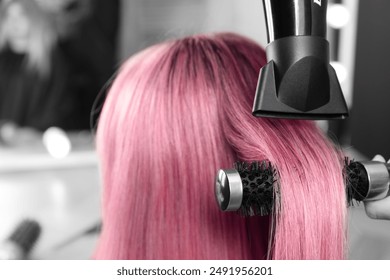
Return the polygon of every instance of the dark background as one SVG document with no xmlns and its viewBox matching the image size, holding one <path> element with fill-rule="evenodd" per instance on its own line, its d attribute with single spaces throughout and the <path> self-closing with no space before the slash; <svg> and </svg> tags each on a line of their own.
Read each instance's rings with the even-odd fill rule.
<svg viewBox="0 0 390 280">
<path fill-rule="evenodd" d="M 390 1 L 382 0 L 375 0 L 373 1 L 360 1 L 359 8 L 357 41 L 356 44 L 356 59 L 355 70 L 353 106 L 350 117 L 351 145 L 358 150 L 370 158 L 376 154 L 382 154 L 387 160 L 390 156 L 390 69 L 389 65 L 390 59 L 390 18 L 389 14 L 390 8 Z"/>
</svg>

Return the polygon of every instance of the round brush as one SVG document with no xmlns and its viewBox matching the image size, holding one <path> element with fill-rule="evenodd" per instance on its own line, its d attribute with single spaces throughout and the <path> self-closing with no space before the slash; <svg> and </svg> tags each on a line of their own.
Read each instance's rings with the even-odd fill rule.
<svg viewBox="0 0 390 280">
<path fill-rule="evenodd" d="M 388 195 L 390 182 L 390 165 L 386 163 L 377 161 L 360 161 L 360 162 L 347 159 L 345 161 L 345 169 L 344 174 L 346 178 L 347 194 L 348 201 L 351 205 L 353 199 L 357 201 L 370 201 L 382 199 Z"/>
<path fill-rule="evenodd" d="M 273 207 L 274 199 L 274 190 L 276 186 L 275 178 L 276 172 L 270 163 L 265 161 L 256 161 L 251 163 L 243 162 L 236 162 L 234 165 L 234 169 L 223 170 L 219 170 L 216 178 L 215 193 L 217 202 L 221 210 L 226 211 L 237 211 L 246 216 L 261 215 L 261 216 L 270 214 Z"/>
<path fill-rule="evenodd" d="M 243 162 L 236 162 L 233 169 L 219 170 L 217 174 L 215 186 L 215 194 L 219 208 L 223 211 L 236 211 L 245 216 L 262 215 L 270 215 L 274 206 L 275 196 L 281 195 L 278 186 L 276 178 L 276 169 L 267 161 L 249 163 Z M 389 193 L 390 177 L 390 164 L 376 161 L 353 161 L 346 158 L 343 173 L 346 184 L 346 192 L 348 205 L 352 205 L 354 201 L 365 201 L 378 200 L 386 197 Z"/>
<path fill-rule="evenodd" d="M 35 221 L 26 219 L 21 222 L 12 233 L 5 241 L 0 244 L 0 260 L 20 260 L 27 259 L 28 255 L 34 246 L 38 239 L 40 235 L 41 231 L 41 226 Z"/>
</svg>

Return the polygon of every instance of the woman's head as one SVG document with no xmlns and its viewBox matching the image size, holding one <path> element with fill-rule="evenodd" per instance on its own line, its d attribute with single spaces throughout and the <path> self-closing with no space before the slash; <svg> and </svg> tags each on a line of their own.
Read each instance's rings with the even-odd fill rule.
<svg viewBox="0 0 390 280">
<path fill-rule="evenodd" d="M 51 51 L 54 45 L 57 41 L 57 37 L 50 17 L 44 12 L 40 8 L 34 0 L 5 0 L 0 5 L 0 49 L 8 48 L 17 53 L 21 53 L 26 55 L 27 63 L 28 67 L 43 73 L 47 73 L 49 69 L 49 60 Z"/>
<path fill-rule="evenodd" d="M 99 258 L 162 259 L 248 259 L 269 257 L 278 258 L 342 258 L 344 251 L 344 233 L 345 195 L 340 194 L 343 183 L 339 155 L 311 122 L 252 118 L 251 110 L 259 69 L 266 63 L 264 51 L 255 43 L 243 37 L 232 34 L 194 36 L 154 46 L 136 55 L 125 63 L 113 83 L 104 105 L 98 125 L 97 144 L 100 157 L 103 182 L 103 231 L 95 256 Z M 270 160 L 278 170 L 281 195 L 278 201 L 282 208 L 276 208 L 269 229 L 267 217 L 260 219 L 245 219 L 235 214 L 220 212 L 214 198 L 214 178 L 219 168 L 229 168 L 236 160 Z M 333 208 L 327 213 L 322 205 L 324 201 Z M 326 244 L 328 238 L 332 239 L 333 246 Z"/>
</svg>

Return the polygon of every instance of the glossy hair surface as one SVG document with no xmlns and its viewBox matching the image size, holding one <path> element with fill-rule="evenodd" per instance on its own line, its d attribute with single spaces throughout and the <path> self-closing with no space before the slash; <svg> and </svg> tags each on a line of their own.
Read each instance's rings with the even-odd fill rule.
<svg viewBox="0 0 390 280">
<path fill-rule="evenodd" d="M 193 36 L 153 46 L 130 58 L 122 67 L 112 85 L 102 110 L 97 131 L 97 145 L 103 182 L 103 229 L 94 257 L 100 259 L 259 259 L 263 258 L 284 259 L 341 259 L 345 257 L 346 227 L 346 202 L 340 153 L 322 134 L 312 122 L 305 121 L 253 118 L 251 111 L 259 70 L 266 62 L 264 50 L 254 42 L 236 34 L 218 34 Z M 268 160 L 277 168 L 279 193 L 272 216 L 257 218 L 244 218 L 232 213 L 221 213 L 214 199 L 214 178 L 218 169 L 231 167 L 236 160 Z"/>
</svg>

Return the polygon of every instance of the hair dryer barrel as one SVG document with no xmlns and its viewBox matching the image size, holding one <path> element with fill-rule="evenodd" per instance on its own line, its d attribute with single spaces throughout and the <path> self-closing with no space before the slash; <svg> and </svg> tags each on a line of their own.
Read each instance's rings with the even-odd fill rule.
<svg viewBox="0 0 390 280">
<path fill-rule="evenodd" d="M 268 39 L 268 43 L 281 38 L 293 36 L 318 36 L 326 38 L 326 24 L 327 0 L 318 1 L 308 0 L 264 0 L 263 2 L 266 19 Z"/>
</svg>

